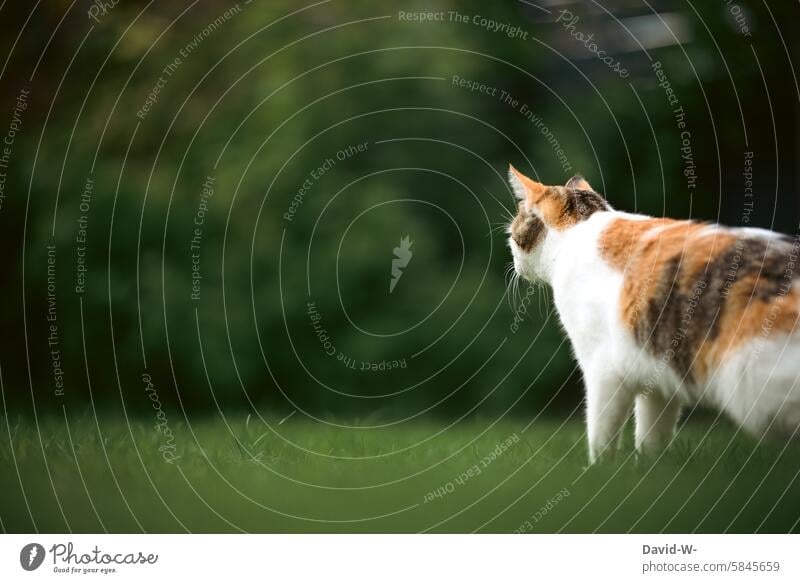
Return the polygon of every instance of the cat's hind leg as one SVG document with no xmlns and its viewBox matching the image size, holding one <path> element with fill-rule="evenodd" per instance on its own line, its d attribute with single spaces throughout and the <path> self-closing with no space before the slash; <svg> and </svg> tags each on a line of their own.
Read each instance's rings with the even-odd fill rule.
<svg viewBox="0 0 800 583">
<path fill-rule="evenodd" d="M 653 390 L 639 395 L 635 398 L 635 442 L 637 453 L 652 453 L 658 451 L 668 444 L 672 437 L 680 414 L 680 404 L 675 397 L 668 399 Z"/>
</svg>

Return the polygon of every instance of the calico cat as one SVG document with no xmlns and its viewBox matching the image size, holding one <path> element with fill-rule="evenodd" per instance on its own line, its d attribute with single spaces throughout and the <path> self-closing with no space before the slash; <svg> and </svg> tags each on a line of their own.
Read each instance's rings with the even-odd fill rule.
<svg viewBox="0 0 800 583">
<path fill-rule="evenodd" d="M 800 432 L 800 261 L 800 239 L 756 228 L 729 228 L 699 221 L 657 218 L 617 211 L 579 175 L 571 178 L 565 186 L 544 186 L 510 167 L 509 181 L 519 201 L 519 211 L 507 230 L 516 274 L 531 282 L 542 282 L 552 287 L 555 306 L 584 376 L 589 462 L 594 463 L 619 435 L 633 408 L 635 413 L 635 442 L 637 450 L 657 450 L 671 440 L 682 406 L 700 404 L 718 409 L 756 437 L 778 435 L 794 439 Z"/>
</svg>

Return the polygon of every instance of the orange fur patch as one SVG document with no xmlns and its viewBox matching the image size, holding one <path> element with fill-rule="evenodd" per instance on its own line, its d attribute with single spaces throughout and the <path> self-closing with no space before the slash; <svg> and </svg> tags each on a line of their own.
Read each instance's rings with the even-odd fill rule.
<svg viewBox="0 0 800 583">
<path fill-rule="evenodd" d="M 557 230 L 562 230 L 577 223 L 580 219 L 565 212 L 564 197 L 555 189 L 559 187 L 548 187 L 540 197 L 537 205 L 543 221 L 549 226 Z"/>
<path fill-rule="evenodd" d="M 601 256 L 610 264 L 618 269 L 625 270 L 633 254 L 638 251 L 638 246 L 643 235 L 652 229 L 670 223 L 676 223 L 671 219 L 660 219 L 656 218 L 643 220 L 629 220 L 620 218 L 611 222 L 602 234 L 599 243 Z"/>
<path fill-rule="evenodd" d="M 787 242 L 776 241 L 771 249 L 765 239 L 749 238 L 739 231 L 696 222 L 665 219 L 628 220 L 619 218 L 611 223 L 601 235 L 599 243 L 601 258 L 625 273 L 620 300 L 620 316 L 625 326 L 643 343 L 659 354 L 674 351 L 675 368 L 695 379 L 707 378 L 731 351 L 746 341 L 773 332 L 792 332 L 797 324 L 800 295 L 793 283 L 795 274 L 787 270 L 785 293 L 778 292 L 784 264 L 793 266 L 787 255 Z"/>
</svg>

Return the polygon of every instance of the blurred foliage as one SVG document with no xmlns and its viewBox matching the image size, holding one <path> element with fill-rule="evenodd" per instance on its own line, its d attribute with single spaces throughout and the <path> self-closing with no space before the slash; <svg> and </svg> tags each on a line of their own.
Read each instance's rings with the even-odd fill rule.
<svg viewBox="0 0 800 583">
<path fill-rule="evenodd" d="M 654 9 L 681 19 L 682 43 L 633 50 L 621 24 L 652 13 L 639 2 L 607 2 L 615 17 L 588 3 L 564 5 L 581 17 L 578 29 L 597 34 L 632 74 L 623 80 L 595 58 L 556 21 L 560 5 L 548 14 L 526 2 L 328 2 L 312 5 L 256 0 L 248 4 L 124 2 L 92 21 L 90 2 L 54 2 L 33 11 L 26 3 L 9 3 L 0 13 L 0 54 L 9 57 L 0 79 L 0 135 L 5 133 L 20 89 L 32 93 L 13 146 L 0 216 L 5 254 L 2 356 L 5 407 L 121 406 L 133 411 L 150 407 L 141 374 L 149 373 L 164 405 L 192 410 L 258 406 L 286 412 L 298 407 L 312 416 L 367 415 L 391 421 L 410 415 L 464 415 L 535 411 L 547 405 L 572 406 L 580 399 L 580 378 L 550 305 L 534 294 L 516 334 L 502 276 L 509 258 L 500 224 L 514 204 L 503 178 L 508 161 L 552 184 L 580 171 L 620 209 L 743 223 L 743 152 L 753 151 L 756 198 L 750 224 L 797 230 L 797 81 L 788 58 L 797 46 L 789 26 L 798 13 L 790 3 L 743 2 L 753 37 L 742 36 L 725 3 L 653 2 Z M 686 114 L 698 180 L 693 192 L 686 188 L 680 130 L 651 64 L 660 60 Z M 47 248 L 56 244 L 55 281 L 56 323 L 66 389 L 56 396 L 48 335 Z M 192 237 L 207 177 L 214 179 L 199 243 L 200 300 L 192 300 Z M 388 290 L 393 248 L 408 234 L 414 255 L 393 293 Z M 459 11 L 470 22 L 403 22 L 397 11 Z M 565 152 L 573 170 L 566 173 L 543 133 L 519 111 L 521 103 L 544 121 Z M 86 290 L 76 294 L 79 218 L 86 213 Z M 474 15 L 522 27 L 529 38 L 512 38 L 471 22 Z M 312 301 L 337 354 L 328 357 L 307 312 Z M 453 75 L 497 88 L 494 96 L 453 85 Z M 360 371 L 362 361 L 405 363 L 389 371 Z M 283 218 L 306 179 L 311 184 L 289 221 Z M 137 115 L 162 77 L 163 85 L 144 119 Z M 88 212 L 81 211 L 81 196 L 90 177 L 94 185 Z M 337 160 L 337 153 L 362 143 L 365 150 Z M 315 180 L 311 173 L 330 159 L 335 162 Z M 515 108 L 499 97 L 503 90 L 519 102 Z"/>
</svg>

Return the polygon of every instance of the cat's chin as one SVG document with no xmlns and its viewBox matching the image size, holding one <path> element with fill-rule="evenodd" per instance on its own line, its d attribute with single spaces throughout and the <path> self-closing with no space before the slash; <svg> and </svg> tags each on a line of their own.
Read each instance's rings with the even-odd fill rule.
<svg viewBox="0 0 800 583">
<path fill-rule="evenodd" d="M 537 286 L 544 283 L 543 279 L 537 275 L 526 272 L 517 271 L 517 273 L 523 282 L 532 286 Z"/>
</svg>

